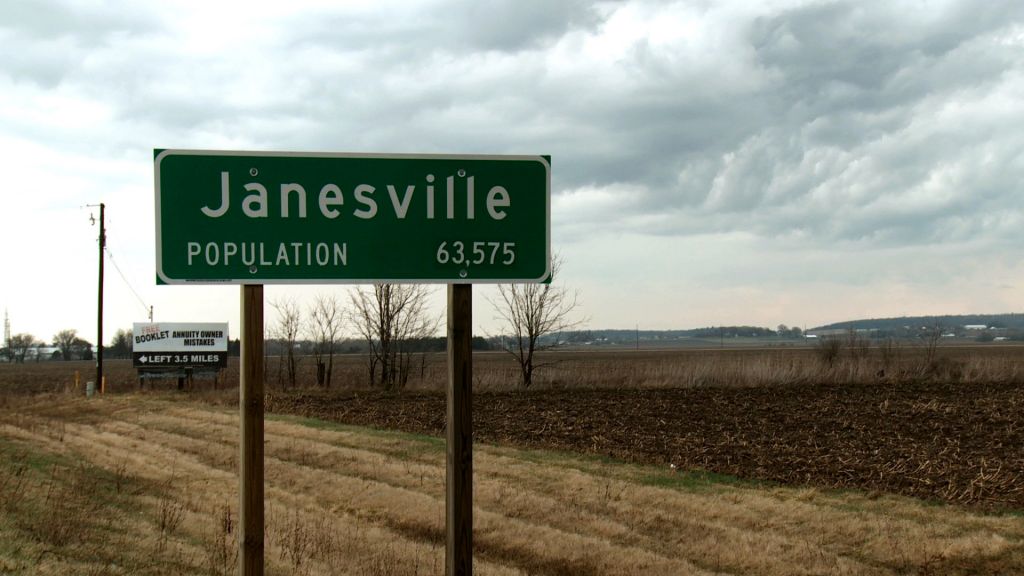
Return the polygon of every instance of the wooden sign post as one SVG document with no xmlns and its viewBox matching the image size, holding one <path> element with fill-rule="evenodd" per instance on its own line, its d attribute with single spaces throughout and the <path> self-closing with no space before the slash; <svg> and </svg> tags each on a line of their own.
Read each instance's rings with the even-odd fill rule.
<svg viewBox="0 0 1024 576">
<path fill-rule="evenodd" d="M 264 572 L 264 420 L 264 328 L 263 285 L 242 285 L 241 291 L 240 425 L 241 431 L 240 454 L 240 496 L 238 538 L 240 546 L 239 573 L 243 576 L 262 576 Z"/>
<path fill-rule="evenodd" d="M 472 572 L 472 532 L 473 520 L 472 511 L 473 489 L 472 442 L 472 284 L 450 284 L 448 288 L 447 310 L 448 328 L 447 439 L 446 520 L 446 576 L 470 576 Z"/>
</svg>

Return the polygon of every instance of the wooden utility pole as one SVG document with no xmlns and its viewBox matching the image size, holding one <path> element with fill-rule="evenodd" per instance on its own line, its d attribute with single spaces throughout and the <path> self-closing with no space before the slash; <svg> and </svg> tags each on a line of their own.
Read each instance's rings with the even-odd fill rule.
<svg viewBox="0 0 1024 576">
<path fill-rule="evenodd" d="M 472 506 L 473 495 L 472 442 L 472 284 L 449 284 L 448 289 L 448 358 L 447 425 L 446 540 L 446 576 L 470 576 L 472 572 L 472 529 L 473 525 Z"/>
<path fill-rule="evenodd" d="M 240 413 L 241 440 L 240 445 L 240 498 L 238 531 L 240 576 L 262 576 L 264 572 L 264 373 L 264 326 L 263 285 L 242 285 L 241 290 Z"/>
<path fill-rule="evenodd" d="M 103 383 L 103 309 L 104 267 L 105 235 L 105 203 L 99 203 L 99 238 L 98 242 L 99 248 L 98 287 L 97 335 L 96 378 L 95 386 L 97 390 L 101 390 Z"/>
</svg>

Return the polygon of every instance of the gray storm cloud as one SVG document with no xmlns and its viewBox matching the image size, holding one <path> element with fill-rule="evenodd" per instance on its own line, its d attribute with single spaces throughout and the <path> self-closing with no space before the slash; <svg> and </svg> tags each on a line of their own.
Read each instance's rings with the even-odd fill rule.
<svg viewBox="0 0 1024 576">
<path fill-rule="evenodd" d="M 773 11 L 703 3 L 488 3 L 445 1 L 379 11 L 288 15 L 281 28 L 254 46 L 245 41 L 209 56 L 167 51 L 161 13 L 121 11 L 95 6 L 66 9 L 41 3 L 16 3 L 19 24 L 2 32 L 24 46 L 3 65 L 10 80 L 81 91 L 112 103 L 112 114 L 126 125 L 159 125 L 181 135 L 236 134 L 257 147 L 314 149 L 549 153 L 555 157 L 555 194 L 604 190 L 631 198 L 606 215 L 596 208 L 565 220 L 584 231 L 590 218 L 602 226 L 647 224 L 646 232 L 663 235 L 742 231 L 775 237 L 811 235 L 841 241 L 895 243 L 936 242 L 981 234 L 1016 238 L 1024 173 L 1021 96 L 1024 91 L 1024 5 L 1018 2 L 873 3 L 795 3 Z M 663 38 L 654 33 L 659 21 L 682 17 L 694 26 Z M 591 48 L 613 44 L 618 48 L 603 52 Z"/>
<path fill-rule="evenodd" d="M 975 289 L 977 283 L 946 284 L 952 274 L 1002 274 L 1001 284 L 1017 285 L 1024 222 L 1024 4 L 1016 0 L 689 2 L 645 1 L 614 2 L 468 1 L 260 4 L 241 11 L 225 4 L 43 2 L 12 2 L 0 20 L 0 142 L 17 161 L 10 175 L 27 202 L 48 203 L 48 190 L 90 190 L 78 206 L 115 187 L 135 203 L 148 185 L 123 167 L 145 165 L 154 146 L 281 150 L 550 154 L 553 158 L 553 237 L 568 249 L 567 268 L 604 287 L 618 268 L 584 260 L 595 256 L 631 265 L 637 254 L 653 260 L 640 267 L 670 295 L 683 280 L 716 278 L 717 284 L 693 288 L 762 287 L 771 270 L 787 267 L 805 283 L 849 278 L 880 293 L 887 286 L 935 286 L 934 299 Z M 140 224 L 133 237 L 152 237 Z M 959 306 L 955 294 L 940 306 Z M 989 302 L 990 291 L 972 301 Z"/>
</svg>

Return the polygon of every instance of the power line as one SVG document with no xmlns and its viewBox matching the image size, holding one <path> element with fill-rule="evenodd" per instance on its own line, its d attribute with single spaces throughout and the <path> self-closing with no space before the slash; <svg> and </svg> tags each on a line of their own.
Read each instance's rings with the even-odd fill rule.
<svg viewBox="0 0 1024 576">
<path fill-rule="evenodd" d="M 112 264 L 128 288 L 135 296 L 144 309 L 149 314 L 151 310 L 150 306 L 146 304 L 142 298 L 127 279 L 122 270 L 120 269 L 109 248 L 105 247 L 105 250 Z"/>
</svg>

